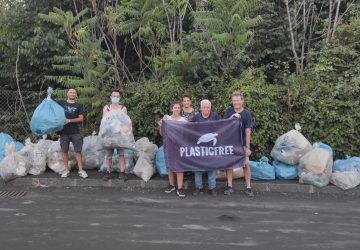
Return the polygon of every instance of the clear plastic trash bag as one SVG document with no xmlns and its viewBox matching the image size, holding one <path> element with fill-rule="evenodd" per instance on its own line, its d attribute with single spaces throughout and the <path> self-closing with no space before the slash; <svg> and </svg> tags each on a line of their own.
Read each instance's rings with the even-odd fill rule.
<svg viewBox="0 0 360 250">
<path fill-rule="evenodd" d="M 19 152 L 22 156 L 26 157 L 30 165 L 29 175 L 30 174 L 35 175 L 39 175 L 45 172 L 46 168 L 46 157 L 47 151 L 50 147 L 54 141 L 42 139 L 40 140 L 36 143 L 32 143 L 28 137 L 25 142 L 25 147 Z"/>
<path fill-rule="evenodd" d="M 29 171 L 30 167 L 30 165 L 25 157 L 21 156 L 18 152 L 15 151 L 15 144 L 16 143 L 12 142 L 10 143 L 5 145 L 5 157 L 0 163 L 0 175 L 4 181 L 9 181 L 18 177 L 26 176 Z"/>
<path fill-rule="evenodd" d="M 84 136 L 82 151 L 82 157 L 84 169 L 88 170 L 93 169 L 98 169 L 103 163 L 105 156 L 105 150 L 102 145 L 101 140 L 100 138 L 93 133 L 93 135 L 85 137 Z"/>
<path fill-rule="evenodd" d="M 236 167 L 238 168 L 233 168 L 233 174 L 232 178 L 234 179 L 238 179 L 244 177 L 244 172 L 243 167 Z M 225 180 L 225 181 L 227 180 L 226 175 L 226 171 L 224 170 L 218 170 L 217 173 L 216 179 L 219 180 Z"/>
<path fill-rule="evenodd" d="M 309 152 L 300 159 L 299 168 L 299 182 L 313 185 L 317 187 L 322 187 L 328 185 L 332 172 L 333 158 L 332 154 L 328 151 L 322 148 L 315 148 Z"/>
<path fill-rule="evenodd" d="M 134 149 L 135 143 L 132 127 L 132 123 L 130 118 L 127 114 L 120 110 L 111 110 L 102 118 L 100 127 L 99 136 L 101 140 L 103 147 L 108 148 L 123 148 Z"/>
<path fill-rule="evenodd" d="M 158 150 L 158 146 L 149 141 L 149 139 L 145 137 L 143 137 L 135 142 L 135 149 L 136 149 L 135 153 L 136 163 L 134 169 L 134 174 L 142 179 L 146 182 L 151 178 L 156 171 L 155 168 L 154 163 L 156 151 Z"/>
<path fill-rule="evenodd" d="M 271 156 L 276 160 L 283 162 L 290 165 L 295 165 L 299 163 L 300 158 L 308 152 L 312 150 L 312 146 L 308 140 L 299 132 L 301 125 L 295 124 L 296 130 L 292 130 L 279 137 L 276 141 L 274 146 L 271 152 Z"/>
<path fill-rule="evenodd" d="M 62 174 L 65 170 L 64 162 L 63 161 L 62 151 L 60 145 L 60 141 L 54 141 L 51 145 L 46 154 L 47 164 L 50 169 L 59 174 Z M 74 167 L 76 165 L 76 161 L 74 149 L 74 148 L 71 142 L 70 144 L 69 151 L 69 167 L 70 169 Z"/>
<path fill-rule="evenodd" d="M 355 169 L 352 171 L 340 171 L 332 173 L 330 181 L 333 184 L 344 190 L 348 190 L 349 189 L 354 188 L 360 184 L 360 174 Z"/>
</svg>

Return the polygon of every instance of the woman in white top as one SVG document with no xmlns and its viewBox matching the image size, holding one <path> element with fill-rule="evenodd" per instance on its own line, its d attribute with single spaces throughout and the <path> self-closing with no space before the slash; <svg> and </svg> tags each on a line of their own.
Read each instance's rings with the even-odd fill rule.
<svg viewBox="0 0 360 250">
<path fill-rule="evenodd" d="M 160 127 L 160 133 L 161 135 L 161 130 L 162 120 L 171 120 L 176 121 L 187 122 L 187 119 L 183 117 L 180 115 L 181 109 L 181 103 L 179 102 L 173 102 L 170 107 L 172 114 L 170 115 L 166 115 L 161 119 L 159 123 Z M 185 197 L 185 192 L 183 189 L 183 181 L 184 173 L 182 172 L 178 172 L 177 174 L 176 172 L 177 182 L 177 187 L 178 185 L 177 191 L 177 195 L 180 197 Z M 165 190 L 166 193 L 170 193 L 174 191 L 175 191 L 174 178 L 174 173 L 172 172 L 168 169 L 168 173 L 169 185 Z"/>
</svg>

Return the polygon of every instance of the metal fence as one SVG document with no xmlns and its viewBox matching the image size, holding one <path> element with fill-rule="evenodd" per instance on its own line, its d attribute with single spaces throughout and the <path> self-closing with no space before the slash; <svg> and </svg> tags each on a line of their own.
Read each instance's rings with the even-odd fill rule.
<svg viewBox="0 0 360 250">
<path fill-rule="evenodd" d="M 0 132 L 8 133 L 10 135 L 15 139 L 21 141 L 30 136 L 31 134 L 29 122 L 30 122 L 31 116 L 37 106 L 45 96 L 45 93 L 41 93 L 33 91 L 22 91 L 21 94 L 17 91 L 11 90 L 0 90 Z"/>
</svg>

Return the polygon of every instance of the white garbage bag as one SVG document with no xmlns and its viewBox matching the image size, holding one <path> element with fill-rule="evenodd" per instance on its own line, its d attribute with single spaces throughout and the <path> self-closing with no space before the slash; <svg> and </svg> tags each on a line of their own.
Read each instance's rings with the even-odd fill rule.
<svg viewBox="0 0 360 250">
<path fill-rule="evenodd" d="M 60 145 L 60 141 L 56 141 L 51 144 L 51 145 L 47 152 L 47 163 L 48 167 L 58 174 L 62 174 L 65 170 L 65 168 L 63 160 L 62 151 Z M 70 169 L 74 167 L 76 165 L 76 161 L 74 149 L 74 148 L 71 142 L 70 144 L 69 151 L 69 167 Z"/>
<path fill-rule="evenodd" d="M 354 171 L 348 171 L 336 172 L 332 173 L 330 181 L 333 184 L 344 190 L 354 188 L 360 184 L 360 175 L 356 169 L 352 170 Z"/>
<path fill-rule="evenodd" d="M 100 127 L 99 136 L 101 138 L 102 144 L 105 148 L 123 148 L 134 149 L 135 142 L 132 129 L 132 122 L 129 116 L 121 110 L 111 110 L 102 118 Z"/>
<path fill-rule="evenodd" d="M 328 185 L 332 172 L 333 158 L 332 154 L 328 151 L 322 148 L 315 148 L 306 154 L 300 159 L 299 168 L 299 183 L 305 183 L 313 185 L 317 187 L 322 187 Z"/>
<path fill-rule="evenodd" d="M 25 147 L 20 151 L 19 152 L 22 156 L 26 157 L 30 165 L 30 166 L 29 174 L 35 175 L 39 175 L 45 172 L 46 168 L 46 155 L 47 151 L 50 147 L 53 142 L 54 141 L 42 139 L 37 143 L 32 143 L 30 139 L 31 138 L 29 138 L 25 140 Z"/>
<path fill-rule="evenodd" d="M 5 145 L 5 157 L 0 163 L 0 175 L 3 179 L 5 181 L 9 181 L 18 177 L 26 176 L 29 171 L 30 167 L 30 165 L 25 157 L 22 156 L 17 152 L 16 151 L 14 142 Z"/>
<path fill-rule="evenodd" d="M 154 161 L 156 152 L 158 149 L 157 145 L 156 145 L 149 141 L 149 139 L 145 137 L 143 137 L 135 142 L 135 146 L 136 150 L 135 153 L 135 157 L 137 160 L 133 171 L 135 175 L 141 178 L 146 182 L 149 180 L 156 171 Z"/>
<path fill-rule="evenodd" d="M 102 145 L 101 140 L 94 132 L 91 136 L 88 136 L 84 138 L 82 150 L 82 155 L 83 165 L 85 170 L 96 169 L 100 168 L 100 167 L 103 163 L 105 156 L 105 150 Z"/>
<path fill-rule="evenodd" d="M 271 152 L 271 156 L 275 159 L 284 163 L 291 165 L 295 165 L 299 163 L 300 158 L 308 152 L 312 150 L 312 146 L 310 143 L 299 131 L 301 129 L 299 124 L 295 124 L 296 130 L 292 130 L 288 132 L 281 136 L 276 140 L 275 145 Z"/>
<path fill-rule="evenodd" d="M 233 179 L 238 179 L 244 177 L 244 174 L 243 167 L 238 167 L 240 168 L 234 168 L 233 171 Z M 219 180 L 227 180 L 226 175 L 226 171 L 224 170 L 219 170 L 217 171 L 217 175 L 216 179 Z"/>
</svg>

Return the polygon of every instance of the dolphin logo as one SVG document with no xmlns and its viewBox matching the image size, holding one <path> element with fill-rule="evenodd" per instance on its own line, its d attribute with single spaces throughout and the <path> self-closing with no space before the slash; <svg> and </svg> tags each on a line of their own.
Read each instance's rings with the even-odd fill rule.
<svg viewBox="0 0 360 250">
<path fill-rule="evenodd" d="M 217 138 L 215 137 L 219 135 L 216 133 L 208 133 L 203 135 L 198 139 L 197 144 L 213 141 L 213 146 L 215 146 L 217 142 Z"/>
</svg>

